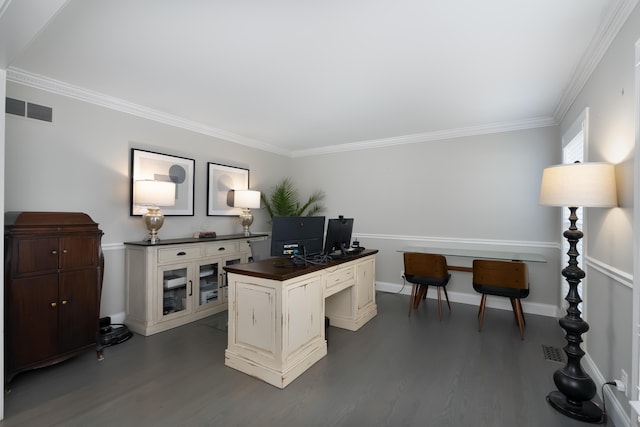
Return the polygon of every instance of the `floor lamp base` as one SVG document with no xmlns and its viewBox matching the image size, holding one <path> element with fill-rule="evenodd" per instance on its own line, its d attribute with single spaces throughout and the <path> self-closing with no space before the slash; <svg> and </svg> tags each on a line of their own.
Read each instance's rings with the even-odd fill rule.
<svg viewBox="0 0 640 427">
<path fill-rule="evenodd" d="M 565 395 L 558 391 L 554 391 L 548 394 L 546 400 L 553 408 L 567 416 L 584 422 L 593 423 L 603 423 L 603 410 L 594 403 L 590 401 L 583 401 L 580 406 L 569 403 Z"/>
</svg>

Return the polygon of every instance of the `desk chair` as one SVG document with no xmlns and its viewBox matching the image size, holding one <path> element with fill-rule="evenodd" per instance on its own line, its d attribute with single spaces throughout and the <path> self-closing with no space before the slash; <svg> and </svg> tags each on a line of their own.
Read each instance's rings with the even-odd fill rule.
<svg viewBox="0 0 640 427">
<path fill-rule="evenodd" d="M 525 321 L 520 299 L 527 297 L 529 293 L 528 272 L 527 264 L 517 261 L 485 260 L 473 260 L 473 289 L 482 294 L 482 298 L 478 315 L 479 319 L 479 331 L 481 331 L 482 327 L 487 295 L 501 296 L 510 298 L 516 322 L 518 326 L 521 339 L 524 339 L 524 330 Z"/>
<path fill-rule="evenodd" d="M 447 303 L 450 312 L 451 309 L 446 288 L 451 276 L 448 270 L 446 259 L 443 255 L 409 252 L 404 252 L 404 276 L 407 281 L 413 284 L 410 301 L 408 315 L 410 318 L 412 308 L 417 309 L 421 299 L 426 299 L 427 290 L 429 286 L 436 286 L 438 293 L 438 307 L 440 320 L 442 320 L 442 306 L 440 289 L 443 288 Z"/>
</svg>

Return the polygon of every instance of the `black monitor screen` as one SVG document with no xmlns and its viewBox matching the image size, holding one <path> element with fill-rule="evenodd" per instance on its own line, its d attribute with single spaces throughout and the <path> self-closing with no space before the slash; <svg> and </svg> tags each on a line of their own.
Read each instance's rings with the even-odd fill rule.
<svg viewBox="0 0 640 427">
<path fill-rule="evenodd" d="M 271 256 L 305 256 L 318 254 L 322 252 L 323 246 L 325 216 L 299 216 L 295 217 L 281 216 L 274 216 L 272 219 L 272 233 Z"/>
<path fill-rule="evenodd" d="M 353 224 L 353 218 L 347 218 L 339 217 L 341 218 L 329 219 L 327 225 L 327 231 L 324 249 L 325 253 L 330 254 L 337 251 L 344 253 L 350 246 Z"/>
</svg>

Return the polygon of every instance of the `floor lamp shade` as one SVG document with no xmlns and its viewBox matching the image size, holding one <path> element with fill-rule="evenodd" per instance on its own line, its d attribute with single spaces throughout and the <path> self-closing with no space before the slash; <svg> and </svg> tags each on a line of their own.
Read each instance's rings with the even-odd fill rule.
<svg viewBox="0 0 640 427">
<path fill-rule="evenodd" d="M 565 298 L 569 305 L 565 316 L 558 321 L 566 333 L 567 346 L 563 348 L 567 358 L 566 366 L 555 371 L 553 379 L 557 389 L 547 394 L 547 401 L 553 408 L 567 416 L 584 422 L 601 423 L 604 419 L 604 412 L 591 400 L 596 394 L 595 382 L 582 369 L 580 360 L 585 353 L 581 348 L 582 334 L 589 330 L 589 325 L 582 319 L 579 305 L 582 301 L 577 287 L 585 277 L 585 273 L 578 265 L 578 244 L 583 235 L 576 225 L 578 218 L 576 212 L 579 207 L 614 207 L 617 203 L 614 166 L 606 163 L 574 163 L 548 167 L 543 172 L 539 201 L 541 205 L 569 207 L 570 213 L 570 226 L 563 234 L 570 246 L 567 254 L 569 258 L 568 264 L 561 272 L 569 286 L 569 290 Z"/>
<path fill-rule="evenodd" d="M 141 205 L 146 205 L 148 212 L 143 215 L 143 221 L 149 233 L 147 240 L 154 244 L 158 242 L 158 232 L 164 222 L 164 216 L 160 210 L 159 206 L 174 206 L 176 201 L 176 185 L 172 182 L 149 180 L 139 180 L 134 182 L 134 203 Z"/>
<path fill-rule="evenodd" d="M 543 172 L 539 203 L 546 206 L 585 207 L 616 207 L 617 201 L 615 186 L 615 166 L 607 163 L 574 163 L 553 166 L 546 168 Z"/>
</svg>

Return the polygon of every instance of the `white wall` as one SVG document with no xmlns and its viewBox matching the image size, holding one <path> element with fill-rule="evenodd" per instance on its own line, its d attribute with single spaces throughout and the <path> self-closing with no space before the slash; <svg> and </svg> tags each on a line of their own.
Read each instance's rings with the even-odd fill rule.
<svg viewBox="0 0 640 427">
<path fill-rule="evenodd" d="M 595 367 L 596 380 L 611 380 L 621 378 L 621 368 L 629 374 L 631 387 L 632 359 L 632 308 L 633 266 L 634 168 L 637 167 L 634 156 L 635 138 L 635 116 L 639 113 L 634 103 L 635 81 L 635 57 L 634 46 L 640 37 L 640 8 L 636 7 L 568 112 L 561 124 L 562 129 L 566 129 L 586 106 L 590 109 L 588 161 L 604 161 L 616 164 L 619 207 L 612 209 L 587 209 L 585 229 L 588 256 L 584 268 L 587 274 L 585 282 L 586 306 L 583 313 L 590 326 L 586 339 L 587 362 Z M 622 393 L 609 388 L 606 393 L 616 399 L 610 404 L 621 406 L 625 414 L 629 414 L 628 398 Z"/>
<path fill-rule="evenodd" d="M 206 163 L 213 162 L 250 169 L 250 187 L 260 190 L 269 190 L 290 168 L 291 159 L 238 145 L 54 94 L 15 84 L 7 83 L 7 96 L 53 107 L 53 124 L 6 114 L 5 211 L 39 210 L 87 212 L 104 232 L 105 276 L 101 308 L 103 316 L 124 313 L 124 241 L 142 240 L 147 234 L 139 217 L 129 217 L 129 188 L 130 148 L 134 147 L 195 159 L 195 217 L 167 217 L 160 233 L 161 238 L 187 237 L 200 230 L 213 230 L 220 234 L 240 233 L 242 229 L 236 217 L 206 217 Z M 270 230 L 267 213 L 263 210 L 254 210 L 255 220 L 252 231 Z"/>
<path fill-rule="evenodd" d="M 560 162 L 560 135 L 557 126 L 411 144 L 298 158 L 292 163 L 295 181 L 305 190 L 322 189 L 327 193 L 328 216 L 344 215 L 355 218 L 354 233 L 363 245 L 380 249 L 377 265 L 377 280 L 393 288 L 401 285 L 402 258 L 398 250 L 405 246 L 433 246 L 452 243 L 496 249 L 540 253 L 550 261 L 546 264 L 530 266 L 531 294 L 523 304 L 544 304 L 554 308 L 558 302 L 559 266 L 559 228 L 557 224 L 558 209 L 538 206 L 539 186 L 543 167 Z M 469 273 L 454 273 L 449 289 L 458 301 L 478 303 L 479 297 L 473 290 Z M 462 263 L 471 261 L 461 259 L 454 261 Z"/>
</svg>

